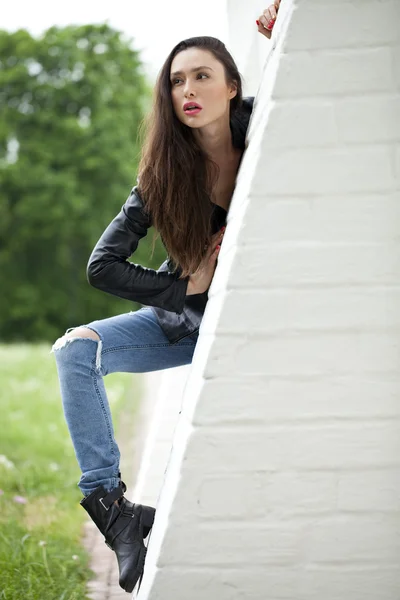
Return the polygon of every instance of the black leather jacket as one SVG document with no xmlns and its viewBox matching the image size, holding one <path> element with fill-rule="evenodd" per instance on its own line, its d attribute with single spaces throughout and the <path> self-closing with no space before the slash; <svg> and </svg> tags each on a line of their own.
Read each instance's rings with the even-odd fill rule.
<svg viewBox="0 0 400 600">
<path fill-rule="evenodd" d="M 162 328 L 171 344 L 198 331 L 208 298 L 208 292 L 186 296 L 188 278 L 178 279 L 181 271 L 171 272 L 174 266 L 169 256 L 157 271 L 127 261 L 137 248 L 140 239 L 144 237 L 152 224 L 150 217 L 143 211 L 144 204 L 136 185 L 118 214 L 108 226 L 97 243 L 89 259 L 87 270 L 87 276 L 90 284 L 108 293 L 152 307 Z M 230 123 L 233 145 L 238 148 L 245 150 L 246 135 L 251 114 L 253 109 L 254 97 L 243 98 L 243 108 L 235 114 Z M 214 203 L 212 233 L 216 232 L 226 223 L 227 211 Z"/>
</svg>

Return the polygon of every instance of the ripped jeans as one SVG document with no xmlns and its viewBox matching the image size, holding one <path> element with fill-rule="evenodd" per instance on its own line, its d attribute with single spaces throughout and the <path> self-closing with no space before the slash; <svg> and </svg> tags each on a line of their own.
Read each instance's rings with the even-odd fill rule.
<svg viewBox="0 0 400 600">
<path fill-rule="evenodd" d="M 119 372 L 142 373 L 170 368 L 191 363 L 198 336 L 198 331 L 173 344 L 169 342 L 150 307 L 144 307 L 137 311 L 94 321 L 85 326 L 99 335 L 100 341 L 89 338 L 63 336 L 54 343 L 52 350 L 55 354 L 64 413 L 82 475 L 78 485 L 85 497 L 101 485 L 109 491 L 120 485 L 119 463 L 120 459 L 119 449 L 114 436 L 112 419 L 103 378 L 108 373 Z M 69 328 L 67 333 L 76 328 Z"/>
</svg>

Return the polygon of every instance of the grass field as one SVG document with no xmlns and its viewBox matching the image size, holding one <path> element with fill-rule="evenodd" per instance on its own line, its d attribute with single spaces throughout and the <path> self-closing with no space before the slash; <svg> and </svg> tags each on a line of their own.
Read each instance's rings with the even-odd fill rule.
<svg viewBox="0 0 400 600">
<path fill-rule="evenodd" d="M 62 412 L 54 355 L 50 353 L 50 345 L 0 345 L 0 600 L 85 600 L 85 584 L 91 574 L 88 568 L 88 557 L 83 550 L 80 541 L 85 512 L 78 504 L 82 496 L 76 484 L 80 475 Z M 111 374 L 105 380 L 117 431 L 118 417 L 127 398 L 131 407 L 132 400 L 136 395 L 132 389 L 135 380 L 130 374 Z"/>
</svg>

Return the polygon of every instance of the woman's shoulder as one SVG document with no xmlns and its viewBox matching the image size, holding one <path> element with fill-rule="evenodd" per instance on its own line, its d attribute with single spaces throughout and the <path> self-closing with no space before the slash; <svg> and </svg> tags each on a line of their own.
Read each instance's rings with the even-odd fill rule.
<svg viewBox="0 0 400 600">
<path fill-rule="evenodd" d="M 255 97 L 251 96 L 247 96 L 242 98 L 242 105 L 244 109 L 251 112 L 253 109 Z"/>
<path fill-rule="evenodd" d="M 241 149 L 245 150 L 245 141 L 247 130 L 252 112 L 255 97 L 250 96 L 242 97 L 242 102 L 239 110 L 236 110 L 231 116 L 231 126 L 233 142 L 234 146 Z"/>
<path fill-rule="evenodd" d="M 237 113 L 239 120 L 243 122 L 247 128 L 249 120 L 253 110 L 254 103 L 255 97 L 251 96 L 246 96 L 242 98 L 242 102 L 239 110 Z"/>
</svg>

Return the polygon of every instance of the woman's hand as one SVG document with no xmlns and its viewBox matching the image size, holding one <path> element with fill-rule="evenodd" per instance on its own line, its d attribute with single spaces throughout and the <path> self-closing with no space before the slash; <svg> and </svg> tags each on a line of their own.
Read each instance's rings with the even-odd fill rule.
<svg viewBox="0 0 400 600">
<path fill-rule="evenodd" d="M 191 275 L 190 274 L 186 295 L 200 294 L 208 290 L 211 284 L 214 274 L 221 243 L 224 235 L 225 228 L 222 228 L 221 230 L 212 236 L 212 242 L 208 248 L 204 257 L 195 273 Z"/>
<path fill-rule="evenodd" d="M 279 7 L 281 0 L 275 0 L 263 13 L 256 22 L 258 27 L 258 31 L 268 38 L 271 39 L 272 30 L 276 20 Z"/>
</svg>

